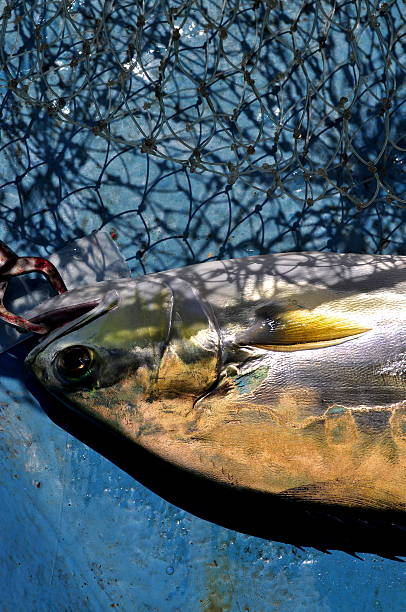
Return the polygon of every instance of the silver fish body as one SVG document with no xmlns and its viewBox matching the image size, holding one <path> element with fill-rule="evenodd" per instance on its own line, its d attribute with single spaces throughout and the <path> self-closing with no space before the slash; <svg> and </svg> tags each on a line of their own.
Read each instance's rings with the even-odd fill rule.
<svg viewBox="0 0 406 612">
<path fill-rule="evenodd" d="M 99 306 L 46 337 L 28 356 L 27 362 L 43 385 L 65 403 L 99 421 L 167 461 L 217 481 L 282 497 L 353 507 L 406 510 L 406 257 L 309 253 L 288 253 L 200 264 L 131 280 L 109 282 L 54 298 L 58 308 L 86 299 L 97 299 Z"/>
</svg>

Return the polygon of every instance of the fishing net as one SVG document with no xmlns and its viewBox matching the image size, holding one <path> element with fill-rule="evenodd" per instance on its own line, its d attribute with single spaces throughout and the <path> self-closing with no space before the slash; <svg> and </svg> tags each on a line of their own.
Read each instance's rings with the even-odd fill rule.
<svg viewBox="0 0 406 612">
<path fill-rule="evenodd" d="M 131 0 L 127 2 L 92 0 L 0 0 L 0 79 L 2 135 L 0 169 L 0 237 L 23 250 L 34 245 L 47 253 L 66 241 L 104 227 L 115 237 L 134 271 L 150 271 L 209 259 L 288 250 L 320 250 L 400 253 L 404 250 L 406 118 L 406 3 L 401 0 L 381 3 L 371 0 L 306 1 L 246 0 Z"/>
</svg>

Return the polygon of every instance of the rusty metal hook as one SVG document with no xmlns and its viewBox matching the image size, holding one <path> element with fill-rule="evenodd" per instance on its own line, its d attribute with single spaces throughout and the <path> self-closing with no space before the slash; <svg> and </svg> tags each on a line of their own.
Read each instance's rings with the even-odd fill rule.
<svg viewBox="0 0 406 612">
<path fill-rule="evenodd" d="M 3 302 L 4 296 L 9 280 L 13 277 L 22 275 L 34 272 L 38 272 L 46 276 L 53 288 L 60 294 L 67 291 L 65 284 L 55 266 L 49 261 L 41 257 L 20 257 L 9 248 L 4 242 L 0 241 L 0 320 L 12 325 L 22 331 L 27 331 L 42 334 L 46 333 L 51 330 L 46 325 L 34 323 L 23 317 L 13 314 L 6 309 Z"/>
</svg>

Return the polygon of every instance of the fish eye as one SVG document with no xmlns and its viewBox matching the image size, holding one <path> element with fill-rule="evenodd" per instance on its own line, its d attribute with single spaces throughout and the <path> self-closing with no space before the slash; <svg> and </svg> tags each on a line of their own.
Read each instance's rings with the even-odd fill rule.
<svg viewBox="0 0 406 612">
<path fill-rule="evenodd" d="M 92 373 L 95 359 L 95 354 L 93 350 L 84 346 L 72 346 L 62 350 L 57 354 L 55 363 L 56 371 L 60 378 L 66 381 L 73 382 L 80 381 Z"/>
</svg>

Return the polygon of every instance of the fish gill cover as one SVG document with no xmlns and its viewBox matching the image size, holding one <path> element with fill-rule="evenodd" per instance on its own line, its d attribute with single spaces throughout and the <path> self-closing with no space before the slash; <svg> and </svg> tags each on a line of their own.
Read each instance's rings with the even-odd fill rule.
<svg viewBox="0 0 406 612">
<path fill-rule="evenodd" d="M 0 236 L 21 251 L 34 244 L 46 253 L 64 242 L 103 227 L 116 237 L 133 270 L 142 273 L 209 259 L 285 250 L 325 250 L 404 253 L 406 114 L 406 6 L 403 0 L 380 2 L 369 0 L 330 1 L 184 1 L 154 0 L 121 2 L 70 0 L 4 0 L 0 2 L 0 79 L 2 135 L 0 154 Z"/>
</svg>

